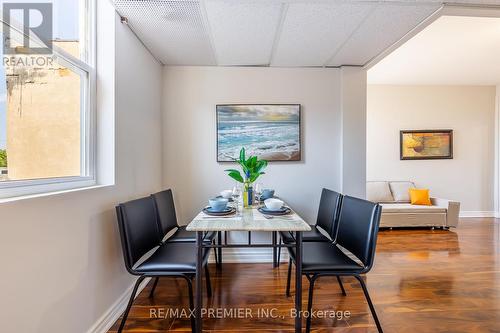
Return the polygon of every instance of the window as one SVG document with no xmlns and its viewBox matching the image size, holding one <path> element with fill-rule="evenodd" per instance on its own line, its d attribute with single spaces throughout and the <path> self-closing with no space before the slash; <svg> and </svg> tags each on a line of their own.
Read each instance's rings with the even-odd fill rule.
<svg viewBox="0 0 500 333">
<path fill-rule="evenodd" d="M 95 137 L 93 120 L 95 111 L 94 104 L 95 95 L 94 26 L 94 0 L 47 0 L 43 1 L 25 0 L 11 0 L 2 2 L 2 31 L 1 48 L 3 64 L 0 68 L 0 198 L 61 190 L 95 185 L 94 149 Z"/>
</svg>

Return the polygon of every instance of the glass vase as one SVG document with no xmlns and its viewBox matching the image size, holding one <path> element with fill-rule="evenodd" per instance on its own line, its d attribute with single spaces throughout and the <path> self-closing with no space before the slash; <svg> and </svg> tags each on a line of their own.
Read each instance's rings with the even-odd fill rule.
<svg viewBox="0 0 500 333">
<path fill-rule="evenodd" d="M 244 208 L 248 208 L 252 206 L 253 204 L 253 187 L 252 183 L 248 182 L 245 182 L 244 184 L 243 195 L 243 206 Z"/>
</svg>

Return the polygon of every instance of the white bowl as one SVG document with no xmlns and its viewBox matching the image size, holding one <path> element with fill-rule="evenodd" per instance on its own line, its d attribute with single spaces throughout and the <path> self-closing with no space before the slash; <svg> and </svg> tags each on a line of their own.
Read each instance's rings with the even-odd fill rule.
<svg viewBox="0 0 500 333">
<path fill-rule="evenodd" d="M 270 210 L 276 211 L 283 207 L 284 202 L 281 200 L 273 198 L 272 198 L 265 200 L 264 203 L 267 209 Z"/>
<path fill-rule="evenodd" d="M 231 198 L 232 194 L 232 190 L 225 190 L 221 192 L 220 191 L 220 195 L 224 198 L 227 199 Z"/>
</svg>

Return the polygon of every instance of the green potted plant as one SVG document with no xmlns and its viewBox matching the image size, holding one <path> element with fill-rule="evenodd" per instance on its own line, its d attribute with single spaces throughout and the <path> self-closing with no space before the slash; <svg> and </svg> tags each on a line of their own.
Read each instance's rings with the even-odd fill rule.
<svg viewBox="0 0 500 333">
<path fill-rule="evenodd" d="M 233 169 L 229 169 L 225 170 L 231 178 L 235 180 L 240 183 L 244 184 L 243 195 L 243 203 L 244 207 L 250 207 L 253 203 L 253 184 L 261 175 L 266 174 L 262 171 L 268 166 L 268 161 L 264 160 L 260 160 L 257 156 L 250 156 L 246 159 L 245 147 L 240 150 L 239 158 L 233 160 L 239 164 L 243 172 L 243 176 L 239 170 Z"/>
</svg>

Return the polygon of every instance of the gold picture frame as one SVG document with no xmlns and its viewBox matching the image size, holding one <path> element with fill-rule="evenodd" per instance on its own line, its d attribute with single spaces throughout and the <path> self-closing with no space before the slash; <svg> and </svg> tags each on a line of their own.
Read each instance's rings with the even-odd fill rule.
<svg viewBox="0 0 500 333">
<path fill-rule="evenodd" d="M 453 130 L 447 129 L 443 130 L 400 130 L 400 160 L 421 160 L 444 159 L 453 159 Z"/>
</svg>

